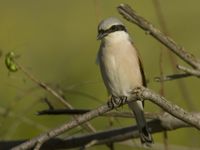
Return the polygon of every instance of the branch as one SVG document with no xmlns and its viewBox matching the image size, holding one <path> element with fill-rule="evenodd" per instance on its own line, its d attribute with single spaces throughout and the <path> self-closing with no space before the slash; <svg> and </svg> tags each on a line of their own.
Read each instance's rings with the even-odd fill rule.
<svg viewBox="0 0 200 150">
<path fill-rule="evenodd" d="M 192 75 L 187 73 L 182 73 L 180 74 L 176 74 L 168 75 L 161 77 L 156 77 L 153 79 L 157 82 L 168 81 L 184 78 L 193 76 Z"/>
<path fill-rule="evenodd" d="M 78 115 L 86 113 L 92 110 L 88 109 L 48 109 L 46 110 L 42 110 L 37 113 L 39 115 Z"/>
<path fill-rule="evenodd" d="M 155 79 L 155 81 L 159 82 L 163 81 L 167 81 L 183 78 L 193 76 L 200 77 L 200 71 L 199 69 L 195 69 L 186 67 L 179 65 L 177 65 L 177 68 L 182 71 L 186 73 L 178 74 L 169 75 L 162 77 L 157 77 L 153 78 Z"/>
<path fill-rule="evenodd" d="M 156 28 L 149 22 L 142 17 L 138 15 L 137 14 L 129 5 L 125 4 L 121 4 L 118 8 L 119 13 L 126 19 L 131 22 L 137 25 L 151 35 L 160 42 L 167 47 L 174 53 L 184 61 L 194 68 L 195 69 L 186 68 L 183 70 L 181 70 L 187 73 L 185 74 L 179 74 L 169 75 L 162 78 L 156 77 L 156 81 L 160 81 L 158 82 L 172 80 L 180 78 L 188 77 L 193 75 L 199 77 L 200 75 L 200 60 L 196 59 L 193 55 L 188 52 L 181 46 L 177 44 L 168 36 L 167 36 L 161 32 L 161 31 Z"/>
<path fill-rule="evenodd" d="M 97 141 L 95 145 L 107 144 L 110 142 L 124 141 L 125 140 L 139 137 L 138 130 L 136 126 L 131 126 L 127 127 L 112 129 L 105 131 L 83 135 L 79 135 L 70 137 L 66 139 L 62 139 L 54 138 L 46 142 L 41 148 L 44 149 L 51 149 L 51 150 L 55 149 L 74 148 L 81 147 L 93 141 Z M 179 128 L 190 127 L 189 125 L 184 122 L 179 120 L 167 113 L 158 116 L 158 118 L 152 120 L 147 122 L 148 125 L 151 130 L 151 133 L 155 133 L 165 131 L 169 131 L 174 130 Z M 3 149 L 9 149 L 16 145 L 17 145 L 22 143 L 26 141 L 24 140 L 20 141 L 1 141 L 0 143 L 0 147 Z M 195 116 L 196 118 L 200 118 L 200 113 L 190 113 L 190 114 Z"/>
<path fill-rule="evenodd" d="M 117 9 L 122 16 L 129 21 L 135 24 L 141 28 L 146 31 L 156 39 L 161 42 L 161 43 L 167 47 L 174 53 L 183 60 L 194 68 L 200 69 L 200 61 L 193 56 L 193 55 L 188 52 L 181 46 L 176 44 L 171 38 L 167 36 L 157 29 L 149 22 L 142 17 L 137 14 L 129 5 L 125 4 L 120 4 Z"/>
<path fill-rule="evenodd" d="M 161 77 L 156 77 L 153 79 L 157 82 L 168 81 L 179 79 L 189 77 L 193 75 L 191 74 L 186 73 L 183 73 L 179 74 L 174 74 Z"/>
<path fill-rule="evenodd" d="M 70 109 L 72 110 L 66 109 L 46 109 L 48 110 L 43 110 L 38 112 L 38 115 L 78 115 L 86 113 L 92 110 L 88 109 Z M 112 117 L 129 118 L 135 118 L 134 114 L 131 112 L 122 112 L 112 111 L 101 115 L 101 117 Z M 145 118 L 148 119 L 153 119 L 158 118 L 159 115 L 160 117 L 160 113 L 156 113 L 144 112 Z"/>
<path fill-rule="evenodd" d="M 133 90 L 132 94 L 130 98 L 131 99 L 122 99 L 124 100 L 118 99 L 113 99 L 106 104 L 99 107 L 89 112 L 79 116 L 75 119 L 60 126 L 54 129 L 30 140 L 25 142 L 18 146 L 13 148 L 12 150 L 23 150 L 31 148 L 36 144 L 39 143 L 37 142 L 43 143 L 54 137 L 63 133 L 70 129 L 74 128 L 88 121 L 105 113 L 115 108 L 117 108 L 126 103 L 140 99 L 147 99 L 159 106 L 172 115 L 177 118 L 198 129 L 200 130 L 200 119 L 191 114 L 187 112 L 183 109 L 178 106 L 173 104 L 169 101 L 168 101 L 163 97 L 162 97 L 156 93 L 146 88 L 142 87 Z"/>
<path fill-rule="evenodd" d="M 17 65 L 18 69 L 20 69 L 28 78 L 39 86 L 43 89 L 45 90 L 57 98 L 66 108 L 73 109 L 73 107 L 69 104 L 65 98 L 64 98 L 49 86 L 45 83 L 41 81 L 34 76 L 30 73 L 20 64 L 16 61 L 13 62 Z"/>
<path fill-rule="evenodd" d="M 197 118 L 190 114 L 180 107 L 176 105 L 171 103 L 171 101 L 168 101 L 163 97 L 156 93 L 155 93 L 149 89 L 141 87 L 142 88 L 138 89 L 141 92 L 137 92 L 139 98 L 146 99 L 150 100 L 152 102 L 160 107 L 165 111 L 169 113 L 175 117 L 185 122 L 186 122 L 191 125 L 200 130 L 200 119 Z M 136 90 L 132 91 L 135 92 L 137 89 Z"/>
<path fill-rule="evenodd" d="M 128 146 L 133 149 L 135 148 L 141 150 L 139 149 L 143 150 L 146 150 L 143 145 L 141 145 L 139 141 L 134 141 L 130 139 L 130 140 L 120 142 L 117 144 Z M 199 150 L 199 148 L 198 147 L 178 145 L 171 144 L 167 146 L 168 150 Z M 152 143 L 151 150 L 167 150 L 164 144 L 160 143 L 154 143 L 153 145 Z"/>
<path fill-rule="evenodd" d="M 48 92 L 52 95 L 56 97 L 65 107 L 69 109 L 73 109 L 73 106 L 68 103 L 66 99 L 57 92 L 54 90 L 49 86 L 45 83 L 41 81 L 34 76 L 30 73 L 19 63 L 13 58 L 12 60 L 13 62 L 17 67 L 19 69 L 32 81 L 34 82 L 39 86 Z M 86 122 L 86 123 L 82 125 L 82 127 L 92 132 L 96 132 L 96 129 L 88 122 Z M 76 119 L 76 117 L 78 116 L 75 115 L 75 116 L 72 117 Z M 14 56 L 14 53 L 13 54 Z"/>
<path fill-rule="evenodd" d="M 182 71 L 188 74 L 193 75 L 197 77 L 200 77 L 200 70 L 190 68 L 179 65 L 178 64 L 177 68 Z"/>
</svg>

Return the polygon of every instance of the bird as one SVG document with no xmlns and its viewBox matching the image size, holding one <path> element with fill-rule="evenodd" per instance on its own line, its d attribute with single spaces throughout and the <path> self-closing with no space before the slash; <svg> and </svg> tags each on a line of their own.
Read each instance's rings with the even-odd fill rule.
<svg viewBox="0 0 200 150">
<path fill-rule="evenodd" d="M 138 52 L 133 43 L 133 41 L 128 32 L 124 24 L 118 18 L 114 17 L 110 17 L 103 20 L 99 23 L 98 27 L 98 31 L 97 40 L 101 40 L 100 46 L 99 50 L 97 54 L 97 64 L 99 64 L 100 70 L 104 83 L 109 94 L 110 95 L 115 98 L 121 98 L 123 97 L 130 98 L 130 94 L 133 89 L 137 87 L 146 86 L 146 82 L 142 64 Z M 143 101 L 139 100 L 128 103 L 129 108 L 131 109 L 135 116 L 139 133 L 140 139 L 142 144 L 149 146 L 153 143 L 153 139 L 150 133 L 150 130 L 147 125 L 144 115 L 144 110 L 143 112 L 144 105 Z"/>
</svg>

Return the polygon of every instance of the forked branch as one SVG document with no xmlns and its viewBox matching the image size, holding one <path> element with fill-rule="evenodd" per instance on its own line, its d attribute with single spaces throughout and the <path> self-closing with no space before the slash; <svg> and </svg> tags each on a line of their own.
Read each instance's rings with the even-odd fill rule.
<svg viewBox="0 0 200 150">
<path fill-rule="evenodd" d="M 183 109 L 178 106 L 173 104 L 169 101 L 168 101 L 163 97 L 162 97 L 158 94 L 146 88 L 142 87 L 139 88 L 135 89 L 134 89 L 130 99 L 127 99 L 125 102 L 124 100 L 119 102 L 120 101 L 112 102 L 112 104 L 111 104 L 110 100 L 109 103 L 99 107 L 89 112 L 79 116 L 75 119 L 60 126 L 54 129 L 30 140 L 25 142 L 18 146 L 13 148 L 12 150 L 23 150 L 31 148 L 37 144 L 39 141 L 39 143 L 43 143 L 54 137 L 55 137 L 70 129 L 74 128 L 88 121 L 105 113 L 115 108 L 117 108 L 126 103 L 140 99 L 141 100 L 147 99 L 159 106 L 169 113 L 173 116 L 200 130 L 200 119 L 194 115 L 187 112 Z"/>
</svg>

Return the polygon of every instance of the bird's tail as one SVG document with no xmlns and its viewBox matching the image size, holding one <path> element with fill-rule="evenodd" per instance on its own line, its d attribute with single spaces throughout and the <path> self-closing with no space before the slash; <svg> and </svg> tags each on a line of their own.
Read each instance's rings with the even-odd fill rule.
<svg viewBox="0 0 200 150">
<path fill-rule="evenodd" d="M 143 105 L 141 101 L 135 101 L 137 102 L 133 102 L 129 103 L 129 106 L 133 112 L 135 116 L 139 131 L 141 142 L 141 143 L 147 145 L 145 146 L 149 146 L 153 143 L 153 139 L 150 133 L 145 120 L 143 109 Z"/>
</svg>

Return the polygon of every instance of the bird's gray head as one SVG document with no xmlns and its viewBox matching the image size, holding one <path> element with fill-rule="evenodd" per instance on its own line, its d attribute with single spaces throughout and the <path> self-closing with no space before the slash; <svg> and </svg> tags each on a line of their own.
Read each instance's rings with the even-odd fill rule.
<svg viewBox="0 0 200 150">
<path fill-rule="evenodd" d="M 103 38 L 109 34 L 117 31 L 123 31 L 127 32 L 127 31 L 123 23 L 118 19 L 114 17 L 109 17 L 111 18 L 108 18 L 100 22 L 98 26 L 98 34 L 97 39 L 99 40 Z"/>
</svg>

